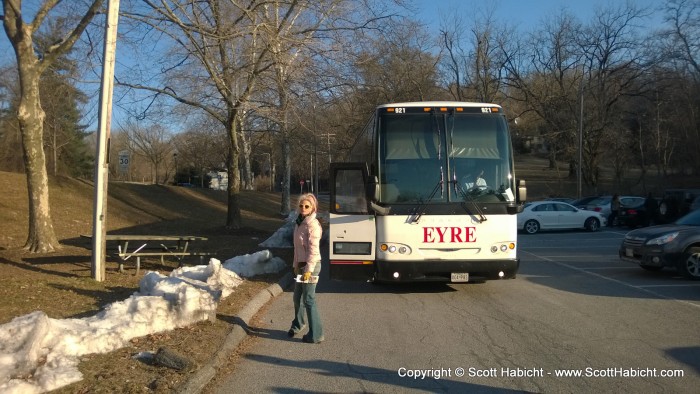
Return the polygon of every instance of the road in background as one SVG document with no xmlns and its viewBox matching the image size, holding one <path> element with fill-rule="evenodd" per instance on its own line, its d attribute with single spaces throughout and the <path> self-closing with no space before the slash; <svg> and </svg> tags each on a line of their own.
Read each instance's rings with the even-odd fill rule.
<svg viewBox="0 0 700 394">
<path fill-rule="evenodd" d="M 617 249 L 625 232 L 607 229 L 598 233 L 574 232 L 520 235 L 521 269 L 517 279 L 458 285 L 421 284 L 385 285 L 329 281 L 325 274 L 317 292 L 327 340 L 321 344 L 306 344 L 286 336 L 292 317 L 291 292 L 279 296 L 265 311 L 233 373 L 219 388 L 219 392 L 294 392 L 408 392 L 412 391 L 455 392 L 531 391 L 536 392 L 696 392 L 700 382 L 700 283 L 687 281 L 671 271 L 649 272 L 617 259 Z"/>
</svg>

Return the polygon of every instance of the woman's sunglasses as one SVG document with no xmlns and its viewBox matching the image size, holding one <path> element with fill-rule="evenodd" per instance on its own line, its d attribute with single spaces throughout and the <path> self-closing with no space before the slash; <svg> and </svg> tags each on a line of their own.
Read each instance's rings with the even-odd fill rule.
<svg viewBox="0 0 700 394">
<path fill-rule="evenodd" d="M 310 205 L 300 204 L 299 206 L 300 208 L 304 208 L 307 209 L 311 207 Z"/>
</svg>

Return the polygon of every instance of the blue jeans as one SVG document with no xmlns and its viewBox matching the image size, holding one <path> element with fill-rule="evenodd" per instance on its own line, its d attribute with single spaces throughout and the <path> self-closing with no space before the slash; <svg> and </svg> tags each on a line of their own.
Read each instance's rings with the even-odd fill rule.
<svg viewBox="0 0 700 394">
<path fill-rule="evenodd" d="M 314 342 L 318 342 L 323 335 L 323 330 L 316 302 L 315 292 L 317 284 L 301 283 L 296 282 L 293 296 L 295 317 L 292 323 L 291 330 L 297 332 L 303 329 L 308 318 L 309 331 L 307 335 Z M 319 275 L 321 268 L 321 262 L 318 262 L 312 273 L 315 276 Z"/>
</svg>

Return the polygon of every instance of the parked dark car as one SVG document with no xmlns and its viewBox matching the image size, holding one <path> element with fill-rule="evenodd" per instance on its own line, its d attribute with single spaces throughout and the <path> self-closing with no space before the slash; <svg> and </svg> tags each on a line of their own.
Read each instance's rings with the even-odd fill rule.
<svg viewBox="0 0 700 394">
<path fill-rule="evenodd" d="M 660 203 L 660 198 L 655 198 L 653 206 L 647 206 L 647 200 L 638 203 L 632 206 L 621 206 L 621 207 L 618 217 L 618 221 L 620 225 L 632 228 L 643 226 L 648 226 L 658 224 L 658 207 Z M 651 207 L 651 213 L 649 210 Z"/>
<path fill-rule="evenodd" d="M 665 267 L 675 268 L 682 276 L 695 280 L 700 280 L 700 210 L 696 210 L 679 219 L 674 223 L 648 227 L 634 230 L 627 233 L 619 249 L 619 257 L 623 260 L 632 262 L 647 270 L 658 271 Z"/>
<path fill-rule="evenodd" d="M 696 197 L 700 196 L 700 189 L 668 189 L 664 191 L 663 199 L 659 207 L 659 221 L 662 223 L 670 223 L 691 211 L 690 207 L 693 201 Z"/>
<path fill-rule="evenodd" d="M 599 212 L 608 219 L 608 226 L 614 227 L 620 225 L 619 214 L 618 212 L 618 217 L 612 218 L 611 203 L 613 196 L 610 195 L 606 196 L 601 196 L 588 202 L 584 209 Z M 624 210 L 626 207 L 635 206 L 644 203 L 645 199 L 644 197 L 632 196 L 619 196 L 620 207 L 620 211 Z"/>
<path fill-rule="evenodd" d="M 569 203 L 579 209 L 585 209 L 587 205 L 590 201 L 594 200 L 600 197 L 601 196 L 587 196 L 576 200 L 572 201 L 574 202 Z"/>
<path fill-rule="evenodd" d="M 700 209 L 700 195 L 693 200 L 693 201 L 690 206 L 690 211 L 692 211 Z"/>
</svg>

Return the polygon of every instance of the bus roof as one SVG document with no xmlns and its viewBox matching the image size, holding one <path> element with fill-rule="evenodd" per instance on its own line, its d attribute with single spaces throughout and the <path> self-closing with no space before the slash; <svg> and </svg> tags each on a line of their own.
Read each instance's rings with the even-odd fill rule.
<svg viewBox="0 0 700 394">
<path fill-rule="evenodd" d="M 412 102 L 392 103 L 384 104 L 377 106 L 377 108 L 402 107 L 493 107 L 502 108 L 500 105 L 491 103 L 462 102 L 456 101 L 424 101 L 422 102 Z"/>
</svg>

